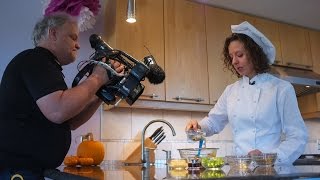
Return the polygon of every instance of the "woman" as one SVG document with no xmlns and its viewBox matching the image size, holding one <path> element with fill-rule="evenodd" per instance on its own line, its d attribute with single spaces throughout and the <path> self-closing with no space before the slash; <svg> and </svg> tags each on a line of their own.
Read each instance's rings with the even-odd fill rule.
<svg viewBox="0 0 320 180">
<path fill-rule="evenodd" d="M 228 85 L 214 107 L 204 119 L 198 123 L 197 121 L 191 120 L 186 127 L 186 130 L 191 129 L 202 129 L 209 136 L 216 134 L 222 131 L 228 122 L 230 123 L 235 147 L 235 153 L 238 155 L 267 153 L 274 152 L 278 154 L 276 164 L 291 164 L 303 153 L 307 140 L 307 131 L 299 110 L 293 86 L 288 82 L 277 78 L 268 73 L 270 66 L 274 61 L 275 55 L 274 45 L 259 31 L 246 21 L 240 24 L 231 26 L 232 34 L 226 39 L 223 51 L 225 67 L 241 77 L 238 81 L 230 85 Z"/>
</svg>

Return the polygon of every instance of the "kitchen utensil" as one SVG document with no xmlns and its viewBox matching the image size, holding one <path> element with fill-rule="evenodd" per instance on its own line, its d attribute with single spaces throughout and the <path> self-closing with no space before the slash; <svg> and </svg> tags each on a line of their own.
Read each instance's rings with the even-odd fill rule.
<svg viewBox="0 0 320 180">
<path fill-rule="evenodd" d="M 225 159 L 226 164 L 230 164 L 228 165 L 232 168 L 241 169 L 245 169 L 249 168 L 249 166 L 252 161 L 251 157 L 247 155 L 241 155 L 239 156 L 234 155 L 230 156 L 226 156 Z"/>
<path fill-rule="evenodd" d="M 192 142 L 199 141 L 202 139 L 205 139 L 205 132 L 203 132 L 203 131 L 199 129 L 198 130 L 188 129 L 190 130 L 186 131 L 187 137 L 188 142 Z"/>
<path fill-rule="evenodd" d="M 259 155 L 251 155 L 252 161 L 254 161 L 257 166 L 273 166 L 277 158 L 277 153 L 263 153 Z"/>
<path fill-rule="evenodd" d="M 154 143 L 156 139 L 163 133 L 163 129 L 161 127 L 160 132 L 159 130 L 153 138 L 152 139 Z"/>
<path fill-rule="evenodd" d="M 164 139 L 165 139 L 166 136 L 164 134 L 159 140 L 155 142 L 156 145 L 160 144 L 160 142 Z"/>
<path fill-rule="evenodd" d="M 152 141 L 155 143 L 161 138 L 162 138 L 163 135 L 164 137 L 164 132 L 162 132 Z"/>
<path fill-rule="evenodd" d="M 141 144 L 133 150 L 130 152 L 132 153 L 126 154 L 127 155 L 123 158 L 125 159 L 124 162 L 126 164 L 134 164 L 141 163 L 141 146 L 142 146 Z M 145 139 L 144 144 L 146 148 L 149 148 L 149 152 L 150 152 L 149 158 L 150 162 L 155 162 L 155 156 L 154 149 L 158 148 L 157 147 L 152 140 L 148 137 L 146 138 Z"/>
<path fill-rule="evenodd" d="M 199 158 L 200 154 L 200 153 L 203 143 L 204 140 L 202 139 L 200 139 L 199 143 L 199 147 L 197 155 Z"/>
<path fill-rule="evenodd" d="M 201 158 L 204 157 L 216 157 L 217 150 L 220 148 L 202 148 L 200 152 L 200 154 L 198 157 L 199 148 L 187 148 L 185 149 L 178 149 L 181 158 L 186 158 L 188 161 L 188 166 L 190 169 L 194 169 L 198 168 L 199 170 L 200 166 Z"/>
<path fill-rule="evenodd" d="M 179 169 L 181 170 L 187 168 L 188 164 L 187 159 L 181 158 L 182 159 L 178 158 L 176 159 L 169 159 L 168 161 L 168 165 L 170 169 Z"/>
<path fill-rule="evenodd" d="M 160 132 L 162 128 L 163 130 L 163 126 L 162 126 L 158 128 L 154 131 L 154 133 L 148 138 L 153 139 L 158 133 L 159 132 Z"/>
</svg>

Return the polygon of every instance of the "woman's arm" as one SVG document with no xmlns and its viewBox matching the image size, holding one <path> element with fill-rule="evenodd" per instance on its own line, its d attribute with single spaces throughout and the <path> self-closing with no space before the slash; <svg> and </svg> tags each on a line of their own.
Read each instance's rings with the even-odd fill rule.
<svg viewBox="0 0 320 180">
<path fill-rule="evenodd" d="M 278 153 L 277 164 L 291 164 L 304 152 L 308 137 L 307 129 L 301 115 L 298 105 L 295 93 L 293 87 L 290 85 L 284 89 L 284 91 L 280 94 L 278 103 L 279 107 L 279 112 L 281 120 L 282 127 L 282 131 L 285 136 L 284 140 L 282 142 L 279 147 L 275 151 Z"/>
</svg>

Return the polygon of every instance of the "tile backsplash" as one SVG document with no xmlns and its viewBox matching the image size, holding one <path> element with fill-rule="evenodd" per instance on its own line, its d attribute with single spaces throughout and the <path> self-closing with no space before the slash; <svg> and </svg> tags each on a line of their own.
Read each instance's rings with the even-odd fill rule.
<svg viewBox="0 0 320 180">
<path fill-rule="evenodd" d="M 151 135 L 158 127 L 163 126 L 166 137 L 158 146 L 155 152 L 156 156 L 156 160 L 164 160 L 166 154 L 163 150 L 171 150 L 172 157 L 179 157 L 178 148 L 198 147 L 198 143 L 188 143 L 185 132 L 185 127 L 188 121 L 195 119 L 200 120 L 207 115 L 207 113 L 183 111 L 171 111 L 165 110 L 143 109 L 119 108 L 115 108 L 108 111 L 102 111 L 101 120 L 101 141 L 105 143 L 106 147 L 106 153 L 105 160 L 124 160 L 128 155 L 131 152 L 140 145 L 141 135 L 143 129 L 151 120 L 158 119 L 163 119 L 169 122 L 174 128 L 176 132 L 176 136 L 173 136 L 170 128 L 166 124 L 158 122 L 152 124 L 146 129 L 145 137 L 151 136 Z M 233 147 L 231 130 L 228 124 L 225 129 L 221 133 L 207 138 L 207 147 L 219 147 L 218 156 L 233 155 Z M 319 154 L 320 152 L 317 148 L 317 139 L 320 139 L 320 135 L 318 131 L 320 128 L 320 119 L 313 120 L 306 120 L 305 122 L 308 128 L 309 136 L 308 144 L 305 150 L 305 153 L 315 153 Z"/>
</svg>

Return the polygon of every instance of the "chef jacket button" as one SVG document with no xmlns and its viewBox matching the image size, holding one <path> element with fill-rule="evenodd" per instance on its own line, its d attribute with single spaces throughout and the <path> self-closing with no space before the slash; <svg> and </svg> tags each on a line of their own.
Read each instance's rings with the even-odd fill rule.
<svg viewBox="0 0 320 180">
<path fill-rule="evenodd" d="M 237 101 L 240 101 L 240 99 L 237 99 Z"/>
<path fill-rule="evenodd" d="M 251 116 L 251 120 L 252 119 L 255 117 Z"/>
<path fill-rule="evenodd" d="M 256 103 L 256 101 L 253 102 Z"/>
</svg>

